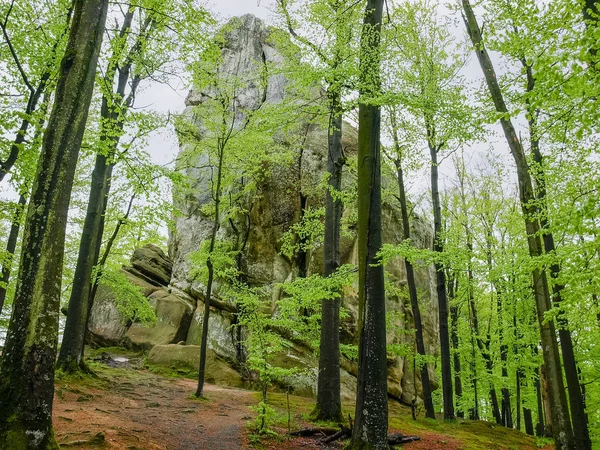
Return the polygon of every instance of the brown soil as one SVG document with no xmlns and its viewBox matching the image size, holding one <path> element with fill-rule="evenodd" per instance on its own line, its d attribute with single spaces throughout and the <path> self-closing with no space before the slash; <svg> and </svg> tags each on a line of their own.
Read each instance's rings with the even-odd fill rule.
<svg viewBox="0 0 600 450">
<path fill-rule="evenodd" d="M 145 370 L 114 366 L 110 368 L 98 365 L 98 378 L 62 378 L 57 381 L 53 417 L 57 442 L 66 449 L 189 450 L 193 449 L 226 450 L 251 449 L 248 423 L 256 414 L 248 408 L 258 403 L 259 394 L 251 391 L 224 388 L 209 384 L 205 385 L 206 400 L 199 400 L 192 396 L 197 385 L 193 379 L 167 378 Z M 325 446 L 318 442 L 324 436 L 316 436 L 292 439 L 287 438 L 263 440 L 256 448 L 297 450 L 302 449 L 340 449 L 343 445 L 338 442 Z M 420 441 L 406 444 L 400 448 L 419 450 L 457 450 L 464 447 L 461 442 L 445 434 L 438 434 L 429 430 L 421 430 Z M 308 400 L 290 396 L 292 400 L 292 428 L 315 426 L 302 419 L 313 403 Z M 285 395 L 274 396 L 279 411 L 284 410 Z M 275 428 L 284 437 L 288 429 Z"/>
<path fill-rule="evenodd" d="M 248 406 L 257 405 L 258 393 L 236 389 L 223 388 L 209 384 L 205 385 L 206 400 L 197 400 L 192 395 L 196 387 L 195 380 L 165 378 L 147 371 L 129 369 L 135 376 L 129 376 L 122 370 L 123 375 L 111 376 L 107 385 L 102 378 L 97 382 L 88 383 L 70 380 L 57 381 L 53 415 L 56 437 L 62 447 L 72 449 L 92 449 L 101 448 L 125 450 L 195 450 L 199 449 L 222 450 L 249 449 L 247 422 L 255 416 Z M 324 446 L 318 442 L 322 436 L 301 438 L 265 441 L 260 447 L 271 449 L 333 449 L 343 447 L 339 442 Z M 404 448 L 438 448 L 429 446 L 414 446 L 410 444 Z M 288 430 L 277 429 L 283 436 Z M 307 422 L 302 422 L 300 426 L 310 426 Z M 456 448 L 448 445 L 444 449 Z"/>
<path fill-rule="evenodd" d="M 245 434 L 246 422 L 252 416 L 248 406 L 257 403 L 252 392 L 221 388 L 210 384 L 205 387 L 206 400 L 196 400 L 191 397 L 196 387 L 194 380 L 164 378 L 145 372 L 135 383 L 129 378 L 115 377 L 109 390 L 94 388 L 70 388 L 69 384 L 58 383 L 56 392 L 53 416 L 57 440 L 61 446 L 80 449 L 95 448 L 104 440 L 104 448 L 115 449 L 171 450 L 206 449 L 225 450 L 247 448 Z"/>
</svg>

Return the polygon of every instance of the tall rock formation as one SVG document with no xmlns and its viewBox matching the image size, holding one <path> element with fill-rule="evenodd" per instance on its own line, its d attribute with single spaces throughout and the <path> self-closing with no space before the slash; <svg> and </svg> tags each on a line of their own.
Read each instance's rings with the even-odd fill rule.
<svg viewBox="0 0 600 450">
<path fill-rule="evenodd" d="M 258 189 L 263 195 L 252 200 L 247 247 L 243 255 L 243 267 L 250 285 L 269 286 L 274 310 L 281 294 L 277 284 L 290 280 L 302 273 L 320 273 L 322 269 L 322 247 L 308 253 L 303 260 L 290 260 L 281 254 L 281 241 L 285 232 L 301 218 L 304 207 L 323 205 L 323 199 L 314 189 L 323 178 L 326 168 L 327 130 L 313 124 L 305 124 L 299 132 L 303 135 L 302 144 L 293 150 L 295 162 L 285 167 L 277 167 Z M 225 74 L 247 74 L 248 80 L 256 79 L 256 74 L 267 74 L 262 83 L 250 83 L 238 94 L 240 110 L 255 110 L 265 103 L 276 104 L 286 99 L 288 82 L 283 74 L 272 68 L 282 69 L 284 62 L 283 58 L 269 42 L 269 30 L 261 20 L 251 15 L 235 18 L 231 29 L 226 36 L 222 52 L 223 61 L 218 71 Z M 170 254 L 174 259 L 172 285 L 198 299 L 198 305 L 186 340 L 186 344 L 198 344 L 200 340 L 200 328 L 203 306 L 204 287 L 191 277 L 189 256 L 208 235 L 213 222 L 202 213 L 201 206 L 210 200 L 207 195 L 210 169 L 185 169 L 194 187 L 194 194 L 178 205 L 184 215 L 175 219 L 175 229 L 170 242 Z M 430 354 L 437 354 L 437 305 L 431 268 L 417 269 L 420 299 L 424 313 L 424 325 L 427 350 Z M 233 319 L 233 313 L 219 305 L 211 319 L 209 345 L 216 352 L 227 358 L 236 358 L 236 338 L 227 331 Z M 400 356 L 390 361 L 390 394 L 408 402 L 412 400 L 416 378 L 411 367 Z M 394 319 L 395 330 L 410 330 L 412 326 L 411 312 L 405 289 L 400 289 L 404 294 L 388 294 L 387 309 Z M 398 244 L 402 239 L 401 215 L 398 206 L 388 203 L 383 206 L 384 242 Z M 345 322 L 342 337 L 348 342 L 354 338 L 355 322 L 358 312 L 358 298 L 348 293 L 343 300 L 343 306 L 350 311 L 351 319 Z M 412 222 L 415 245 L 429 249 L 432 244 L 432 232 L 430 226 L 419 219 Z M 387 268 L 389 282 L 406 287 L 405 264 L 399 259 L 389 263 Z M 341 249 L 342 263 L 357 264 L 356 238 L 344 238 Z M 351 156 L 357 153 L 357 130 L 345 122 L 343 131 L 345 152 Z M 193 91 L 188 96 L 186 114 L 193 120 L 193 109 L 201 106 L 211 92 Z M 414 347 L 412 334 L 391 332 L 388 338 L 390 343 L 399 343 Z M 296 348 L 294 358 L 310 359 L 310 364 L 316 363 L 307 352 Z M 224 237 L 240 238 L 231 227 L 224 226 L 221 232 Z M 345 364 L 345 368 L 352 372 L 352 364 Z M 344 177 L 351 177 L 346 170 Z"/>
<path fill-rule="evenodd" d="M 265 287 L 270 294 L 273 313 L 283 294 L 279 285 L 298 277 L 322 272 L 323 248 L 317 248 L 300 257 L 288 258 L 281 253 L 282 237 L 302 217 L 304 208 L 324 205 L 324 194 L 316 189 L 326 172 L 327 130 L 314 124 L 299 124 L 300 145 L 290 144 L 292 164 L 275 166 L 256 189 L 261 195 L 247 199 L 249 214 L 237 223 L 222 223 L 219 238 L 247 240 L 241 263 L 248 285 Z M 169 243 L 169 255 L 172 260 L 171 284 L 149 294 L 158 316 L 158 323 L 147 329 L 138 324 L 125 324 L 112 331 L 126 345 L 150 350 L 149 361 L 174 367 L 196 368 L 204 304 L 205 286 L 194 279 L 190 256 L 209 235 L 213 224 L 202 208 L 211 200 L 211 170 L 205 157 L 199 155 L 183 171 L 190 182 L 191 190 L 174 201 L 181 212 L 174 220 L 175 224 Z M 222 60 L 218 72 L 244 78 L 246 86 L 236 93 L 239 111 L 253 111 L 265 104 L 273 105 L 283 102 L 288 94 L 288 79 L 280 72 L 285 60 L 269 41 L 269 30 L 260 19 L 248 14 L 230 22 L 221 50 Z M 224 373 L 224 362 L 238 369 L 244 357 L 243 332 L 234 326 L 236 307 L 218 294 L 222 287 L 217 281 L 214 287 L 215 298 L 209 322 L 208 344 L 214 364 Z M 386 307 L 393 325 L 389 327 L 388 344 L 401 344 L 411 351 L 415 348 L 413 326 L 404 262 L 399 258 L 387 264 L 387 281 L 398 287 L 388 292 Z M 416 268 L 427 353 L 436 356 L 438 345 L 437 307 L 433 268 Z M 278 359 L 282 365 L 306 368 L 308 374 L 287 380 L 298 394 L 316 394 L 317 359 L 308 348 L 296 342 L 289 342 L 287 353 Z M 416 375 L 411 360 L 398 356 L 388 359 L 390 395 L 410 404 L 420 387 L 418 369 Z M 402 241 L 402 223 L 400 210 L 393 199 L 383 203 L 383 238 L 385 243 L 398 244 Z M 341 336 L 344 343 L 356 342 L 356 321 L 358 314 L 357 290 L 349 289 L 341 300 L 350 317 L 343 322 Z M 358 264 L 357 245 L 351 207 L 344 212 L 349 225 L 341 244 L 342 263 Z M 211 87 L 190 92 L 184 116 L 203 133 L 204 125 L 193 112 L 215 95 Z M 420 248 L 432 248 L 432 228 L 417 217 L 412 224 L 413 243 Z M 355 393 L 356 364 L 344 359 L 342 366 L 342 395 L 352 397 Z M 344 123 L 343 146 L 349 158 L 356 157 L 357 131 L 350 123 Z M 101 331 L 103 322 L 101 314 L 109 317 L 107 303 L 103 300 L 98 306 L 97 320 L 91 322 Z M 232 385 L 239 385 L 237 377 L 228 377 L 231 381 L 225 381 L 213 374 L 213 380 Z M 344 185 L 354 184 L 350 170 L 345 170 Z M 245 117 L 241 112 L 235 123 L 242 123 Z M 431 376 L 435 386 L 436 376 L 432 369 Z"/>
</svg>

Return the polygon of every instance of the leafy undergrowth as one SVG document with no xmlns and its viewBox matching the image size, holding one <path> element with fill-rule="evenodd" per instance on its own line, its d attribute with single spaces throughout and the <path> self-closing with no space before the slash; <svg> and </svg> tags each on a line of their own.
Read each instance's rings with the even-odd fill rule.
<svg viewBox="0 0 600 450">
<path fill-rule="evenodd" d="M 260 393 L 238 389 L 228 389 L 206 384 L 206 399 L 198 400 L 193 395 L 197 380 L 182 377 L 174 378 L 175 373 L 157 373 L 146 368 L 141 354 L 117 349 L 104 349 L 89 353 L 88 366 L 94 373 L 79 375 L 61 375 L 57 377 L 54 417 L 57 439 L 65 448 L 84 449 L 185 449 L 189 448 L 219 450 L 250 449 L 343 449 L 343 443 L 335 442 L 326 446 L 319 443 L 322 436 L 290 438 L 287 431 L 310 427 L 338 428 L 336 423 L 311 423 L 309 417 L 314 404 L 312 399 L 277 393 L 268 393 L 268 409 L 257 408 L 261 399 Z M 390 400 L 390 432 L 420 436 L 420 441 L 403 445 L 404 449 L 457 450 L 536 449 L 536 440 L 521 433 L 483 422 L 458 421 L 450 423 L 426 419 L 412 420 L 410 409 Z M 265 422 L 271 427 L 269 432 L 259 432 L 262 421 L 260 411 L 267 411 Z M 344 403 L 344 417 L 355 416 L 352 403 Z"/>
</svg>

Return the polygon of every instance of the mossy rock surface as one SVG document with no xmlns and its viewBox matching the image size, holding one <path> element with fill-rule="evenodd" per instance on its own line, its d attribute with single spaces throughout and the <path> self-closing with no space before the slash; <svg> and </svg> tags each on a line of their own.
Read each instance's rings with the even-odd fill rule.
<svg viewBox="0 0 600 450">
<path fill-rule="evenodd" d="M 192 317 L 193 307 L 188 301 L 177 295 L 170 293 L 163 289 L 161 289 L 151 294 L 149 298 L 150 303 L 154 305 L 155 312 L 157 317 L 157 321 L 154 325 L 147 326 L 135 323 L 130 327 L 124 337 L 124 345 L 134 350 L 144 350 L 149 351 L 156 345 L 163 345 L 175 343 L 185 340 Z"/>
<path fill-rule="evenodd" d="M 197 376 L 200 357 L 200 346 L 188 345 L 170 344 L 172 345 L 158 345 L 153 347 L 148 356 L 147 362 L 152 365 L 162 366 L 168 369 L 183 371 Z M 206 360 L 206 370 L 205 381 L 222 386 L 235 387 L 243 387 L 244 383 L 240 374 L 233 369 L 227 362 L 217 356 L 214 351 L 208 349 Z"/>
</svg>

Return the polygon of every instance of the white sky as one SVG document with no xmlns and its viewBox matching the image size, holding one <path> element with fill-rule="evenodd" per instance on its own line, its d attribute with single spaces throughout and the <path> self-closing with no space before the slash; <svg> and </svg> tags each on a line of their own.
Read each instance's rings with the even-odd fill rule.
<svg viewBox="0 0 600 450">
<path fill-rule="evenodd" d="M 176 114 L 181 113 L 185 107 L 185 98 L 187 94 L 188 88 L 182 84 L 171 86 L 155 83 L 144 90 L 136 99 L 136 106 L 141 107 L 147 106 L 162 113 L 170 112 Z M 269 7 L 274 2 L 271 0 L 209 0 L 207 4 L 208 9 L 215 14 L 219 21 L 223 22 L 232 17 L 251 13 L 267 21 L 270 14 Z M 174 160 L 178 151 L 177 140 L 171 131 L 160 130 L 149 139 L 149 151 L 154 162 L 164 164 Z"/>
</svg>

